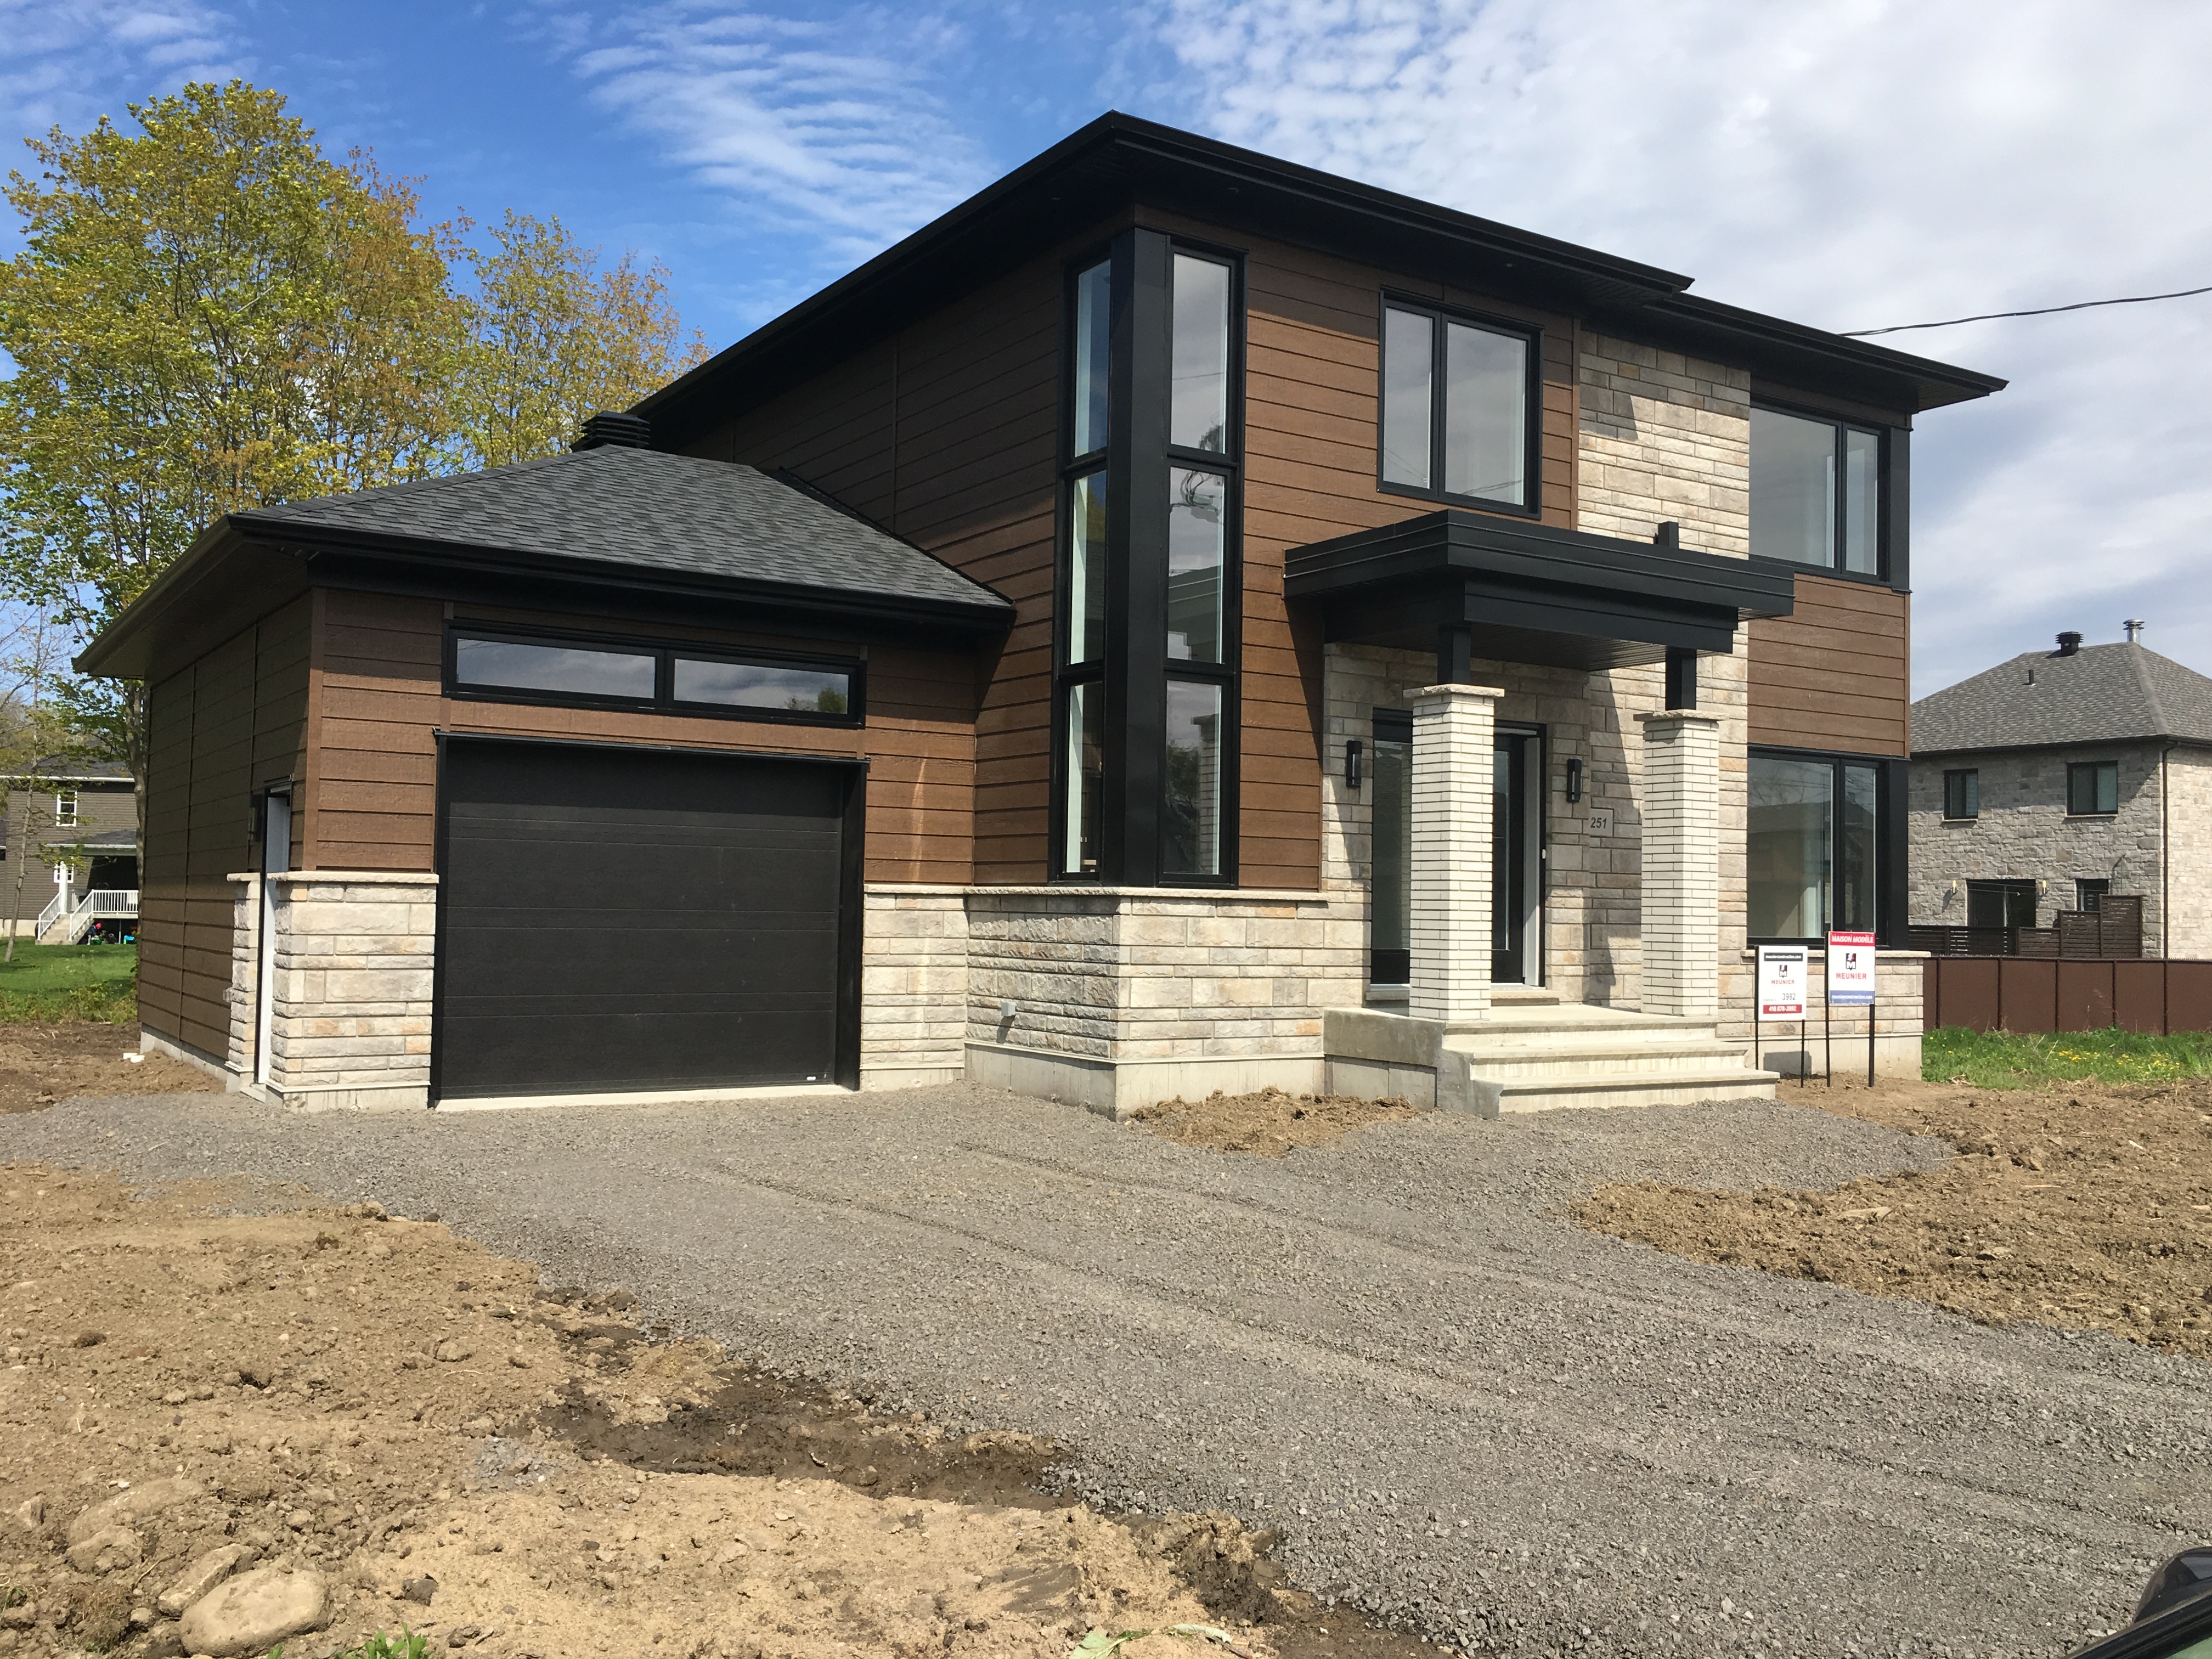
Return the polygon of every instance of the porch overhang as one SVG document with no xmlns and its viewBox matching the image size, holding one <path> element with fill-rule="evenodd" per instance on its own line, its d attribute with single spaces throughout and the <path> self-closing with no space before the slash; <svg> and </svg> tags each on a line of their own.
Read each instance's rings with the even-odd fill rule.
<svg viewBox="0 0 2212 1659">
<path fill-rule="evenodd" d="M 1794 605 L 1794 572 L 1772 563 L 1578 532 L 1449 507 L 1400 523 L 1292 549 L 1285 557 L 1285 591 L 1290 602 L 1320 617 L 1326 640 L 1432 651 L 1442 630 L 1465 629 L 1473 657 L 1589 671 L 1661 662 L 1668 649 L 1731 653 L 1736 629 L 1747 617 L 1789 615 Z"/>
</svg>

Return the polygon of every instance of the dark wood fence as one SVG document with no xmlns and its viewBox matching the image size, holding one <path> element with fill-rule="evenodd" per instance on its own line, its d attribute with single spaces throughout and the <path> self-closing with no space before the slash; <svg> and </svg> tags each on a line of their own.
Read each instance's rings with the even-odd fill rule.
<svg viewBox="0 0 2212 1659">
<path fill-rule="evenodd" d="M 1948 957 L 2015 957 L 2046 959 L 2117 959 L 2142 957 L 2142 898 L 2132 896 L 2106 895 L 2097 910 L 2061 910 L 2051 927 L 1973 927 L 1936 925 L 1910 927 L 1907 931 L 1907 948 Z"/>
<path fill-rule="evenodd" d="M 1954 1026 L 2026 1034 L 2101 1030 L 2116 1025 L 2133 1032 L 2161 1035 L 2184 1031 L 2212 1031 L 2212 960 L 2043 960 L 2019 957 L 1931 957 L 1923 963 L 1923 1022 L 1926 1027 Z"/>
</svg>

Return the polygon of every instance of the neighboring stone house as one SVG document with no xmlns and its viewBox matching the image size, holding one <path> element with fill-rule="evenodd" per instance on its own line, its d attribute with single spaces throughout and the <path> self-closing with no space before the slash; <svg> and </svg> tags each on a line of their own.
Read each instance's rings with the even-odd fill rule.
<svg viewBox="0 0 2212 1659">
<path fill-rule="evenodd" d="M 135 789 L 128 769 L 113 762 L 49 762 L 41 780 L 52 787 L 35 791 L 13 790 L 7 796 L 3 842 L 0 842 L 0 918 L 15 909 L 16 931 L 25 935 L 64 883 L 78 896 L 91 888 L 112 891 L 137 890 L 139 842 Z M 30 854 L 27 867 L 17 872 L 27 838 Z"/>
<path fill-rule="evenodd" d="M 1911 823 L 1911 914 L 1915 925 L 1984 927 L 2050 927 L 2059 910 L 2094 909 L 2106 894 L 2141 897 L 2145 955 L 2212 958 L 2212 680 L 2152 651 L 2131 637 L 2141 624 L 2130 623 L 2128 642 L 2083 647 L 2079 633 L 2060 634 L 2057 650 L 2024 654 L 1925 698 L 1913 705 Z"/>
<path fill-rule="evenodd" d="M 1766 1094 L 1802 1046 L 1753 1024 L 1751 945 L 1868 928 L 1883 944 L 1882 1063 L 1918 1075 L 1920 961 L 1905 952 L 1911 447 L 1916 421 L 2001 386 L 1994 378 L 1690 295 L 1690 278 L 1127 117 L 1108 114 L 623 414 L 592 416 L 574 453 L 512 467 L 228 515 L 106 629 L 81 665 L 149 687 L 148 877 L 140 991 L 146 1038 L 301 1103 L 400 1104 L 978 1081 L 1120 1111 L 1181 1093 L 1331 1086 L 1493 1109 Z"/>
</svg>

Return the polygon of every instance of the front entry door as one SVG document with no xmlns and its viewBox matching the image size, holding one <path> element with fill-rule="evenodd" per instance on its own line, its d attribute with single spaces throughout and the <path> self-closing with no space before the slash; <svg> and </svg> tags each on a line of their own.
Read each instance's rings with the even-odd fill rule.
<svg viewBox="0 0 2212 1659">
<path fill-rule="evenodd" d="M 1534 739 L 1528 735 L 1500 732 L 1495 739 L 1493 776 L 1492 896 L 1493 983 L 1518 984 L 1526 981 L 1528 760 Z"/>
</svg>

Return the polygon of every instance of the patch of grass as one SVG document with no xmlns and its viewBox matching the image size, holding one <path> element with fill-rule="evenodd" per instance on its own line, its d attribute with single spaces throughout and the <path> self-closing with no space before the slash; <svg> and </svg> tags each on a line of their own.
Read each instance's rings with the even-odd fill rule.
<svg viewBox="0 0 2212 1659">
<path fill-rule="evenodd" d="M 125 1023 L 136 1019 L 137 946 L 129 945 L 42 945 L 18 940 L 12 963 L 0 963 L 0 1022 L 71 1021 Z"/>
<path fill-rule="evenodd" d="M 2195 1032 L 2161 1036 L 2126 1032 L 2116 1027 L 2100 1031 L 2033 1035 L 1982 1033 L 1948 1026 L 1926 1032 L 1923 1037 L 1923 1079 L 1932 1082 L 1962 1081 L 1979 1088 L 1996 1090 L 2025 1088 L 2051 1082 L 2154 1083 L 2212 1077 L 2212 1033 Z"/>
<path fill-rule="evenodd" d="M 404 1630 L 395 1637 L 380 1630 L 365 1637 L 357 1644 L 329 1656 L 329 1659 L 428 1659 L 429 1646 L 428 1637 Z M 284 1650 L 281 1644 L 272 1650 L 268 1659 L 281 1659 Z"/>
</svg>

